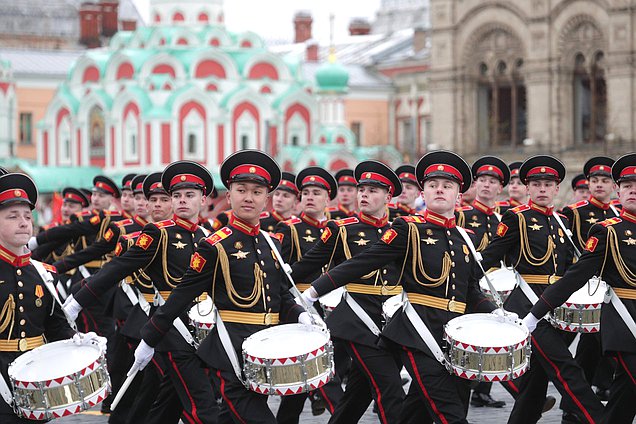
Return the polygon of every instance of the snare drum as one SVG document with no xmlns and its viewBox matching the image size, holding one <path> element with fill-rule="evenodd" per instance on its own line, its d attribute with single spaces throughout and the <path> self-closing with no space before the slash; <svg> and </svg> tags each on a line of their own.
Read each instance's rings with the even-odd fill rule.
<svg viewBox="0 0 636 424">
<path fill-rule="evenodd" d="M 487 381 L 503 381 L 515 379 L 524 374 L 528 370 L 530 355 L 530 333 L 520 320 L 515 323 L 502 322 L 499 317 L 492 314 L 470 314 L 454 318 L 445 325 L 444 332 L 444 339 L 447 345 L 447 356 L 451 373 L 468 380 Z"/>
<path fill-rule="evenodd" d="M 209 296 L 206 297 L 191 308 L 188 314 L 189 319 L 195 330 L 195 336 L 198 342 L 202 342 L 205 338 L 208 335 L 215 325 L 215 315 L 213 312 L 213 304 L 212 300 Z"/>
<path fill-rule="evenodd" d="M 110 382 L 106 367 L 104 352 L 98 345 L 76 345 L 71 339 L 46 344 L 23 354 L 9 365 L 8 373 L 13 389 L 15 405 L 19 415 L 25 418 L 35 420 L 47 420 L 75 414 L 88 409 L 103 401 L 110 391 Z"/>
<path fill-rule="evenodd" d="M 336 308 L 341 301 L 344 293 L 344 287 L 340 287 L 335 289 L 323 296 L 318 299 L 323 309 L 325 314 L 325 318 Z"/>
<path fill-rule="evenodd" d="M 243 369 L 249 389 L 260 394 L 273 395 L 292 395 L 314 390 L 326 384 L 334 375 L 333 349 L 328 332 L 323 331 L 317 327 L 310 327 L 300 324 L 284 324 L 262 330 L 248 337 L 242 345 L 244 362 Z"/>
<path fill-rule="evenodd" d="M 591 280 L 581 288 L 572 294 L 568 300 L 562 305 L 554 309 L 549 319 L 554 327 L 565 331 L 577 333 L 594 333 L 600 331 L 600 323 L 601 309 L 607 289 L 606 283 L 601 280 Z"/>
<path fill-rule="evenodd" d="M 487 273 L 487 275 L 490 281 L 499 294 L 504 303 L 512 291 L 513 291 L 517 284 L 516 276 L 513 268 L 502 267 Z M 491 301 L 494 301 L 492 294 L 485 277 L 482 277 L 479 284 L 482 291 Z"/>
</svg>

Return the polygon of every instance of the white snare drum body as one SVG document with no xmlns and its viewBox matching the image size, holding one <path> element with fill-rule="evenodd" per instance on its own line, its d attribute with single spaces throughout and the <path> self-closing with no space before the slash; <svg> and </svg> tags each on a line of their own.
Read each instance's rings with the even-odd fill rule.
<svg viewBox="0 0 636 424">
<path fill-rule="evenodd" d="M 243 344 L 243 369 L 249 389 L 261 394 L 272 395 L 291 395 L 315 390 L 330 381 L 334 374 L 333 349 L 328 333 L 323 331 L 316 327 L 310 327 L 300 324 L 284 324 L 262 330 L 247 338 Z"/>
<path fill-rule="evenodd" d="M 524 374 L 528 370 L 530 355 L 530 334 L 527 328 L 519 320 L 514 324 L 500 321 L 500 318 L 492 314 L 470 314 L 454 318 L 445 325 L 444 332 L 444 339 L 447 344 L 447 355 L 451 372 L 459 377 L 471 380 L 484 381 L 503 381 L 515 379 Z"/>
<path fill-rule="evenodd" d="M 499 294 L 504 303 L 512 291 L 513 291 L 517 284 L 516 276 L 513 268 L 502 267 L 487 273 L 489 279 Z M 491 301 L 494 301 L 491 291 L 486 281 L 485 277 L 482 277 L 479 283 L 481 289 Z"/>
<path fill-rule="evenodd" d="M 607 285 L 603 280 L 592 279 L 581 288 L 572 294 L 570 298 L 562 305 L 554 309 L 549 319 L 554 327 L 565 331 L 579 333 L 594 333 L 600 331 L 600 325 L 601 309 L 607 289 Z"/>
<path fill-rule="evenodd" d="M 404 302 L 403 301 L 403 294 L 399 294 L 393 296 L 389 298 L 383 303 L 382 310 L 383 315 L 386 321 L 393 317 L 393 316 L 398 309 L 403 306 Z"/>
<path fill-rule="evenodd" d="M 323 309 L 325 314 L 325 318 L 338 306 L 342 299 L 344 292 L 344 287 L 340 287 L 336 289 L 319 298 L 319 301 Z"/>
<path fill-rule="evenodd" d="M 9 365 L 8 373 L 13 389 L 15 405 L 19 414 L 27 419 L 38 420 L 47 420 L 75 414 L 88 409 L 103 401 L 110 391 L 110 382 L 104 353 L 98 345 L 76 345 L 70 339 L 46 344 L 22 355 Z"/>
<path fill-rule="evenodd" d="M 208 335 L 215 325 L 215 315 L 213 312 L 213 303 L 211 298 L 209 296 L 192 307 L 188 313 L 189 320 L 195 329 L 195 335 L 198 342 L 202 342 Z"/>
</svg>

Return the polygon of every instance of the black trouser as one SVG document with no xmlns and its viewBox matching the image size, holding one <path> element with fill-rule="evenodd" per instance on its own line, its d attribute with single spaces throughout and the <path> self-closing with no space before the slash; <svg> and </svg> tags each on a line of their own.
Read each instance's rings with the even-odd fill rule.
<svg viewBox="0 0 636 424">
<path fill-rule="evenodd" d="M 470 392 L 469 381 L 452 375 L 434 358 L 419 351 L 403 347 L 401 354 L 403 363 L 412 378 L 411 387 L 415 386 L 421 402 L 426 406 L 428 413 L 433 419 L 435 423 L 446 423 L 450 424 L 459 423 L 463 424 L 468 423 L 466 419 Z M 407 396 L 409 403 L 405 402 L 401 422 L 408 422 L 412 420 L 412 416 L 404 416 L 405 413 L 413 408 L 413 396 Z M 424 417 L 421 422 L 426 422 Z"/>
<path fill-rule="evenodd" d="M 607 424 L 620 423 L 632 423 L 636 415 L 636 353 L 621 353 L 616 353 L 617 367 L 614 379 L 610 388 L 610 399 L 606 406 L 604 416 L 602 422 Z"/>
<path fill-rule="evenodd" d="M 396 423 L 401 411 L 401 406 L 404 395 L 400 375 L 401 363 L 390 353 L 386 350 L 359 344 L 344 340 L 346 349 L 352 361 L 348 379 L 343 397 L 338 403 L 328 423 L 357 423 L 364 414 L 372 400 L 376 402 L 378 409 L 378 416 L 381 423 Z"/>
<path fill-rule="evenodd" d="M 590 334 L 582 334 L 578 343 L 575 358 L 582 368 L 585 374 L 587 381 L 602 390 L 610 389 L 616 364 L 613 358 L 603 356 L 601 344 L 601 333 L 592 333 Z"/>
<path fill-rule="evenodd" d="M 126 423 L 133 424 L 143 423 L 149 415 L 149 412 L 159 393 L 164 380 L 164 370 L 166 367 L 158 361 L 159 358 L 157 354 L 143 371 L 137 375 L 126 393 L 125 397 L 131 396 L 134 400 L 129 412 Z M 174 398 L 170 404 L 176 413 L 176 418 L 172 415 L 166 417 L 166 423 L 177 423 L 180 416 L 182 408 L 180 402 L 175 395 Z M 166 377 L 166 383 L 171 384 Z"/>
<path fill-rule="evenodd" d="M 208 372 L 203 363 L 193 352 L 173 351 L 175 352 L 156 352 L 166 366 L 164 379 L 169 378 L 171 385 L 163 382 L 156 400 L 146 419 L 146 423 L 152 423 L 163 424 L 167 422 L 165 417 L 175 414 L 173 396 L 177 396 L 181 403 L 184 420 L 189 423 L 202 424 L 216 424 L 218 420 L 218 407 Z"/>
<path fill-rule="evenodd" d="M 282 397 L 276 417 L 278 424 L 298 424 L 300 415 L 304 407 L 305 402 L 310 393 L 302 393 L 297 395 L 284 396 Z M 323 398 L 327 410 L 333 415 L 336 406 L 343 396 L 340 380 L 335 377 L 325 385 L 314 391 L 318 393 Z"/>
<path fill-rule="evenodd" d="M 581 368 L 568 350 L 574 334 L 555 329 L 547 322 L 542 320 L 532 334 L 532 352 L 530 360 L 530 368 L 524 376 L 519 381 L 519 393 L 509 419 L 509 423 L 535 423 L 540 419 L 547 391 L 548 381 L 552 382 L 563 397 L 563 402 L 569 402 L 572 406 L 570 410 L 575 413 L 586 422 L 598 422 L 603 414 L 603 406 L 594 393 L 586 380 Z"/>
<path fill-rule="evenodd" d="M 108 361 L 108 369 L 111 381 L 112 389 L 111 395 L 107 399 L 113 400 L 121 387 L 134 360 L 134 354 L 129 345 L 127 338 L 120 333 L 118 327 L 115 333 L 108 343 L 108 351 L 110 354 Z M 125 424 L 135 397 L 130 395 L 125 395 L 120 401 L 116 409 L 111 412 L 108 422 L 112 424 Z M 131 386 L 132 393 L 136 392 Z"/>
<path fill-rule="evenodd" d="M 219 393 L 222 399 L 223 403 L 219 417 L 219 422 L 223 423 L 232 422 L 239 424 L 275 424 L 276 420 L 267 403 L 268 397 L 249 390 L 239 381 L 233 371 L 225 371 L 214 369 L 210 369 L 210 373 L 214 386 L 215 392 Z"/>
</svg>

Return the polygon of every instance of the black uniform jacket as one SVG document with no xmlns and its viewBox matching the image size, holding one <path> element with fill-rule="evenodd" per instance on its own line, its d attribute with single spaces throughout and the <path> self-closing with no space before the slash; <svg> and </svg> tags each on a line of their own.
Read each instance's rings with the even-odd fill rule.
<svg viewBox="0 0 636 424">
<path fill-rule="evenodd" d="M 215 305 L 220 311 L 280 314 L 281 322 L 296 322 L 303 308 L 296 304 L 285 283 L 286 278 L 273 253 L 260 231 L 260 226 L 253 227 L 232 214 L 228 225 L 202 241 L 192 258 L 181 283 L 175 288 L 166 304 L 159 308 L 142 330 L 143 339 L 151 346 L 156 346 L 163 338 L 177 316 L 188 309 L 194 298 L 199 296 L 204 290 L 210 294 Z M 216 326 L 201 344 L 198 353 L 202 360 L 214 369 L 232 370 L 231 364 L 220 340 Z M 240 359 L 243 340 L 258 331 L 268 327 L 265 325 L 224 322 L 233 345 Z"/>
<path fill-rule="evenodd" d="M 335 206 L 328 207 L 326 211 L 328 215 L 329 219 L 342 219 L 357 216 L 358 213 L 354 210 L 350 210 L 346 208 L 343 205 L 339 204 Z"/>
<path fill-rule="evenodd" d="M 457 225 L 472 230 L 475 234 L 475 238 L 477 242 L 475 246 L 478 251 L 484 250 L 493 238 L 501 217 L 496 211 L 496 206 L 491 208 L 475 199 L 472 206 L 466 206 L 456 211 L 456 215 Z"/>
<path fill-rule="evenodd" d="M 483 259 L 482 265 L 485 270 L 495 266 L 502 260 L 511 265 L 522 275 L 531 275 L 538 279 L 545 279 L 545 283 L 531 283 L 532 277 L 526 278 L 533 291 L 539 296 L 548 285 L 555 280 L 555 276 L 562 276 L 572 261 L 572 249 L 564 231 L 560 227 L 553 215 L 553 209 L 539 206 L 531 202 L 526 205 L 522 205 L 509 210 L 503 215 L 501 222 L 498 226 L 494 239 L 482 253 Z M 517 286 L 505 302 L 505 309 L 516 313 L 520 316 L 524 316 L 530 309 L 531 303 Z M 561 215 L 561 219 L 567 229 L 568 223 L 567 218 Z"/>
<path fill-rule="evenodd" d="M 406 216 L 416 215 L 418 214 L 417 210 L 408 206 L 398 202 L 399 203 L 390 203 L 388 206 L 389 215 L 389 219 L 392 223 L 397 217 Z"/>
<path fill-rule="evenodd" d="M 593 276 L 599 276 L 609 285 L 615 288 L 630 315 L 636 320 L 636 237 L 636 215 L 623 210 L 619 218 L 610 218 L 592 227 L 586 245 L 586 249 L 576 264 L 572 265 L 563 278 L 545 290 L 531 311 L 538 318 L 542 317 L 549 311 L 565 302 L 573 292 L 580 288 Z M 610 303 L 602 304 L 601 321 L 601 335 L 603 350 L 636 353 L 636 341 L 624 322 Z"/>
<path fill-rule="evenodd" d="M 260 228 L 271 233 L 275 232 L 276 227 L 278 223 L 287 220 L 283 216 L 276 212 L 277 211 L 272 210 L 271 212 L 264 211 L 260 216 Z"/>
<path fill-rule="evenodd" d="M 300 261 L 295 263 L 292 267 L 294 280 L 307 281 L 308 276 L 313 274 L 324 266 L 337 265 L 365 251 L 375 244 L 390 227 L 387 215 L 382 219 L 377 219 L 360 213 L 358 218 L 354 217 L 329 221 L 322 234 L 321 238 L 310 251 L 306 253 Z M 382 303 L 393 295 L 402 291 L 398 281 L 399 270 L 395 263 L 391 262 L 374 270 L 368 274 L 351 280 L 350 283 L 372 286 L 380 288 L 385 287 L 385 295 L 355 293 L 353 289 L 350 294 L 373 320 L 378 328 L 382 328 Z M 346 302 L 342 301 L 327 318 L 327 323 L 332 336 L 372 346 L 376 346 L 377 338 L 357 316 Z"/>
<path fill-rule="evenodd" d="M 475 261 L 463 239 L 455 225 L 455 217 L 448 219 L 427 210 L 423 216 L 400 217 L 393 222 L 392 228 L 386 231 L 379 241 L 361 254 L 332 269 L 311 284 L 321 295 L 388 264 L 392 264 L 400 269 L 401 276 L 400 280 L 404 291 L 467 304 L 467 311 L 487 312 L 496 308 L 479 289 Z M 400 345 L 406 346 L 430 354 L 428 349 L 402 310 L 400 308 L 383 329 L 383 336 Z M 450 320 L 460 315 L 458 311 L 453 312 L 420 305 L 413 303 L 414 308 L 441 346 L 443 335 L 443 326 Z"/>
<path fill-rule="evenodd" d="M 590 199 L 581 201 L 567 206 L 562 209 L 562 214 L 567 217 L 571 224 L 574 239 L 577 244 L 577 248 L 581 251 L 585 249 L 586 242 L 588 238 L 589 231 L 594 224 L 604 221 L 609 218 L 617 216 L 613 211 L 610 203 L 605 204 L 591 196 Z"/>
</svg>

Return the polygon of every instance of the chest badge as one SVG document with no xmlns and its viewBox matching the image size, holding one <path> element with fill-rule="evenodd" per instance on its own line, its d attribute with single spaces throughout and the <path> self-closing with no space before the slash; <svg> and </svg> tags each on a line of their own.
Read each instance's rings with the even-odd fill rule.
<svg viewBox="0 0 636 424">
<path fill-rule="evenodd" d="M 429 237 L 425 239 L 420 239 L 427 245 L 435 245 L 438 240 L 439 239 L 434 239 L 430 237 Z"/>
<path fill-rule="evenodd" d="M 426 233 L 428 236 L 432 236 L 433 235 L 433 231 L 430 229 L 428 229 L 427 228 Z"/>
<path fill-rule="evenodd" d="M 590 224 L 594 224 L 598 222 L 598 219 L 594 217 L 591 217 L 585 221 L 589 223 Z"/>
<path fill-rule="evenodd" d="M 363 232 L 358 232 L 358 236 L 362 238 L 366 237 L 365 236 L 365 233 Z"/>
<path fill-rule="evenodd" d="M 625 235 L 629 237 L 632 235 L 632 231 L 630 230 L 625 230 Z"/>
<path fill-rule="evenodd" d="M 245 252 L 241 250 L 238 250 L 237 252 L 230 254 L 233 256 L 238 260 L 245 259 L 247 258 L 247 255 L 251 252 Z"/>
<path fill-rule="evenodd" d="M 317 239 L 318 238 L 314 237 L 310 234 L 309 234 L 302 238 L 308 243 L 314 243 Z"/>
<path fill-rule="evenodd" d="M 35 294 L 36 298 L 35 303 L 36 307 L 41 307 L 43 303 L 42 300 L 44 293 L 43 286 L 38 284 L 35 288 Z"/>
<path fill-rule="evenodd" d="M 370 240 L 364 239 L 360 239 L 353 242 L 355 243 L 359 246 L 366 246 Z"/>
<path fill-rule="evenodd" d="M 175 233 L 175 237 L 179 240 L 183 238 L 182 237 L 181 234 L 177 233 L 176 235 Z"/>
<path fill-rule="evenodd" d="M 238 250 L 241 250 L 243 247 L 243 243 L 240 241 L 236 241 L 234 244 L 234 248 Z"/>
<path fill-rule="evenodd" d="M 636 239 L 634 239 L 631 237 L 627 238 L 629 239 L 623 240 L 621 240 L 627 244 L 627 245 L 632 246 L 636 245 Z"/>
<path fill-rule="evenodd" d="M 538 231 L 544 226 L 540 225 L 539 225 L 535 223 L 535 224 L 529 226 L 529 228 L 530 228 L 534 231 Z"/>
<path fill-rule="evenodd" d="M 173 247 L 174 245 L 176 249 L 180 250 L 185 248 L 186 244 L 181 242 L 180 240 L 175 243 L 172 243 Z"/>
<path fill-rule="evenodd" d="M 481 223 L 477 222 L 473 222 L 475 221 L 471 222 L 470 221 L 469 225 L 474 228 L 477 228 L 481 226 Z"/>
<path fill-rule="evenodd" d="M 539 221 L 534 217 L 531 217 L 531 222 L 536 223 Z"/>
</svg>

